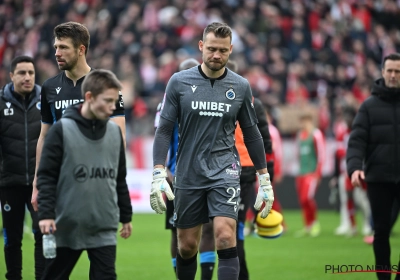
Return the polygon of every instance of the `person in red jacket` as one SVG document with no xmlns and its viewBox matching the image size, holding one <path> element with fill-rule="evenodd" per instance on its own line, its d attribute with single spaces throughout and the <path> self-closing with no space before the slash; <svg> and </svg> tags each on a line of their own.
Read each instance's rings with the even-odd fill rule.
<svg viewBox="0 0 400 280">
<path fill-rule="evenodd" d="M 325 156 L 325 142 L 322 132 L 313 124 L 313 116 L 307 112 L 300 116 L 301 127 L 297 136 L 297 140 L 299 148 L 299 174 L 296 180 L 296 188 L 303 215 L 305 227 L 296 233 L 297 236 L 302 236 L 307 234 L 313 237 L 318 236 L 320 232 L 320 225 L 317 219 L 317 206 L 314 198 L 316 190 L 322 176 L 322 167 Z"/>
</svg>

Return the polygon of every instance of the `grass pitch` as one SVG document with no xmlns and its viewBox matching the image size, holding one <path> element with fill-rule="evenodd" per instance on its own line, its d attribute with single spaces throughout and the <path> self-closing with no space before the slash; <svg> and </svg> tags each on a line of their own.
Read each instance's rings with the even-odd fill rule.
<svg viewBox="0 0 400 280">
<path fill-rule="evenodd" d="M 342 270 L 351 265 L 358 265 L 365 269 L 374 264 L 372 246 L 364 244 L 360 234 L 354 237 L 335 236 L 333 232 L 339 221 L 339 214 L 332 211 L 320 211 L 318 215 L 322 230 L 321 235 L 315 238 L 307 237 L 298 238 L 294 237 L 294 232 L 302 227 L 302 219 L 300 211 L 286 211 L 283 214 L 289 229 L 279 239 L 271 240 L 263 239 L 251 236 L 246 237 L 245 244 L 247 260 L 251 279 L 255 280 L 272 279 L 296 280 L 309 279 L 345 280 L 350 279 L 376 279 L 375 273 L 364 273 L 332 274 L 332 271 L 326 271 L 327 266 L 342 266 Z M 169 252 L 170 231 L 164 230 L 164 216 L 152 214 L 135 214 L 133 218 L 133 235 L 127 240 L 119 239 L 117 249 L 117 271 L 118 279 L 126 280 L 174 279 Z M 23 244 L 23 278 L 29 280 L 34 279 L 33 260 L 33 240 L 29 234 L 25 234 Z M 84 252 L 69 279 L 74 280 L 88 279 L 89 260 Z M 392 257 L 392 265 L 398 264 L 400 251 L 400 221 L 395 226 L 391 239 Z M 4 279 L 5 269 L 4 253 L 0 253 L 0 279 Z M 358 217 L 359 229 L 361 229 L 361 217 Z M 200 279 L 200 269 L 198 269 L 196 279 Z M 217 274 L 215 270 L 213 279 L 217 279 Z"/>
</svg>

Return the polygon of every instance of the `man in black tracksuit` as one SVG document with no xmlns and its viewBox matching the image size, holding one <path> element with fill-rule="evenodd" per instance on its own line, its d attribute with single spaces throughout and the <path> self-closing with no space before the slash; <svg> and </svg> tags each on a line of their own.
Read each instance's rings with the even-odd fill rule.
<svg viewBox="0 0 400 280">
<path fill-rule="evenodd" d="M 361 106 L 353 123 L 347 150 L 347 170 L 353 186 L 361 186 L 361 180 L 366 180 L 368 194 L 370 201 L 375 232 L 373 246 L 375 256 L 376 270 L 398 270 L 400 265 L 391 267 L 389 237 L 391 226 L 391 213 L 394 200 L 400 201 L 400 54 L 395 53 L 387 56 L 383 59 L 382 78 L 377 80 L 372 87 L 372 95 Z M 378 279 L 391 279 L 391 273 L 377 273 Z M 397 274 L 396 279 L 400 279 L 400 274 Z"/>
<path fill-rule="evenodd" d="M 43 235 L 53 231 L 56 238 L 57 248 L 57 256 L 47 264 L 42 280 L 67 279 L 79 258 L 83 250 L 87 250 L 90 260 L 90 270 L 89 279 L 94 280 L 111 280 L 116 279 L 115 267 L 116 253 L 116 236 L 119 222 L 123 223 L 120 236 L 127 239 L 131 234 L 132 227 L 131 222 L 132 210 L 129 193 L 126 181 L 126 167 L 124 141 L 121 130 L 115 122 L 110 122 L 109 118 L 115 110 L 121 84 L 112 72 L 105 70 L 93 70 L 86 77 L 82 84 L 83 104 L 72 105 L 67 108 L 62 118 L 50 128 L 45 140 L 39 167 L 37 174 L 38 178 L 38 187 L 39 225 Z"/>
<path fill-rule="evenodd" d="M 27 207 L 31 214 L 32 220 L 32 228 L 35 240 L 35 278 L 40 280 L 44 267 L 44 258 L 42 252 L 42 235 L 38 226 L 38 217 L 30 202 L 33 178 L 35 169 L 36 146 L 40 131 L 40 86 L 35 85 L 35 72 L 33 58 L 25 56 L 19 56 L 12 61 L 10 69 L 10 77 L 12 82 L 4 86 L 0 93 L 0 151 L 1 156 L 0 198 L 2 210 L 5 261 L 7 270 L 5 275 L 6 279 L 22 280 L 22 242 L 25 212 Z"/>
</svg>

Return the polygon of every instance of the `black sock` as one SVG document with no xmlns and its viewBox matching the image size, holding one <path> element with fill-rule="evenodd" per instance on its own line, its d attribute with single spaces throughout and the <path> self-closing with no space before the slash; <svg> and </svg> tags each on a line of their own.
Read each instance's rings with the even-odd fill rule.
<svg viewBox="0 0 400 280">
<path fill-rule="evenodd" d="M 180 280 L 194 280 L 195 278 L 196 273 L 197 269 L 197 253 L 191 258 L 187 259 L 183 259 L 180 255 L 181 254 L 177 253 L 177 259 L 176 257 L 177 262 L 176 271 L 177 279 Z"/>
<path fill-rule="evenodd" d="M 239 280 L 245 280 L 249 279 L 249 276 L 246 262 L 244 246 L 244 241 L 242 240 L 237 240 L 237 250 L 238 254 L 239 262 L 240 267 Z"/>
<path fill-rule="evenodd" d="M 234 247 L 230 248 L 221 250 L 217 250 L 218 258 L 219 258 L 218 273 L 218 279 L 221 280 L 229 280 L 238 279 L 239 275 L 239 261 L 238 257 L 237 248 Z"/>
<path fill-rule="evenodd" d="M 215 265 L 215 263 L 209 262 L 203 262 L 205 263 L 201 263 L 201 280 L 211 280 L 212 278 L 213 272 Z"/>
</svg>

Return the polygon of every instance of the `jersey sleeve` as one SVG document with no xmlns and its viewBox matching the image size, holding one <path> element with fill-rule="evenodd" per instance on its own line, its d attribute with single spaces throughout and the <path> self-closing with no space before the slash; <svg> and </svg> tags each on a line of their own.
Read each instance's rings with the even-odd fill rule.
<svg viewBox="0 0 400 280">
<path fill-rule="evenodd" d="M 125 116 L 124 105 L 123 97 L 121 91 L 119 91 L 119 99 L 116 104 L 116 108 L 113 113 L 111 117 L 121 116 Z"/>
<path fill-rule="evenodd" d="M 42 122 L 48 124 L 52 124 L 54 123 L 54 119 L 51 110 L 49 102 L 48 104 L 47 93 L 47 88 L 45 84 L 44 83 L 41 89 L 40 99 L 41 101 L 41 116 Z"/>
<path fill-rule="evenodd" d="M 258 123 L 254 107 L 252 100 L 253 100 L 252 93 L 250 87 L 251 86 L 247 83 L 246 89 L 245 91 L 243 103 L 238 113 L 238 117 L 237 118 L 239 122 L 242 129 L 250 127 Z"/>
<path fill-rule="evenodd" d="M 174 74 L 169 81 L 167 85 L 163 103 L 161 107 L 161 117 L 165 118 L 166 119 L 175 123 L 176 120 L 178 116 L 179 101 L 178 90 L 177 91 L 179 84 L 176 73 Z"/>
</svg>

